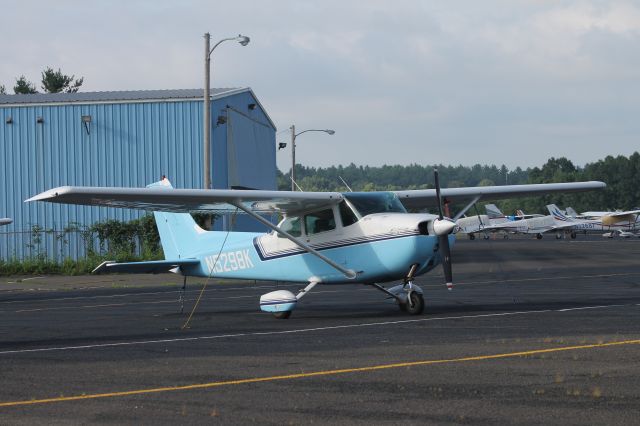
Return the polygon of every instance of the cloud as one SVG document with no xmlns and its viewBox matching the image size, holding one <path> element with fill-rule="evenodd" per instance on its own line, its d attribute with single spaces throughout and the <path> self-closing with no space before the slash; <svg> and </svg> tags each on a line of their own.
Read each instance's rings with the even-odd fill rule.
<svg viewBox="0 0 640 426">
<path fill-rule="evenodd" d="M 210 31 L 214 41 L 243 32 L 253 39 L 246 48 L 226 42 L 214 51 L 212 77 L 214 86 L 251 86 L 281 130 L 290 126 L 335 128 L 335 136 L 305 135 L 314 140 L 301 147 L 301 156 L 308 165 L 408 163 L 415 162 L 506 163 L 509 167 L 539 165 L 549 157 L 567 154 L 578 164 L 613 154 L 627 154 L 636 149 L 640 103 L 640 55 L 635 54 L 640 43 L 640 5 L 626 1 L 521 1 L 503 0 L 445 2 L 395 1 L 254 1 L 224 4 L 206 1 L 124 1 L 87 3 L 67 0 L 53 4 L 18 2 L 5 12 L 0 34 L 7 42 L 0 65 L 0 82 L 10 88 L 15 77 L 23 73 L 36 82 L 44 66 L 61 67 L 63 71 L 85 77 L 85 90 L 116 90 L 202 87 L 203 33 Z"/>
</svg>

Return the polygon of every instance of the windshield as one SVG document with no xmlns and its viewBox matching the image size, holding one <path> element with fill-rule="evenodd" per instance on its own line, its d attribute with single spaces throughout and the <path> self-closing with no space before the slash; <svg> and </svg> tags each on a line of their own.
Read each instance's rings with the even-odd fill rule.
<svg viewBox="0 0 640 426">
<path fill-rule="evenodd" d="M 406 210 L 395 194 L 390 192 L 374 192 L 364 193 L 345 193 L 342 195 L 346 198 L 362 217 L 375 213 L 395 212 L 402 213 L 406 213 Z"/>
</svg>

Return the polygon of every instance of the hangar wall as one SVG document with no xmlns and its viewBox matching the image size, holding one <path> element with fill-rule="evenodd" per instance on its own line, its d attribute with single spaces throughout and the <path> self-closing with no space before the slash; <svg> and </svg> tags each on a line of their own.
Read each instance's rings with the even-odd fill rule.
<svg viewBox="0 0 640 426">
<path fill-rule="evenodd" d="M 108 219 L 128 220 L 139 217 L 143 212 L 132 210 L 22 202 L 28 198 L 44 190 L 63 185 L 142 187 L 166 175 L 176 188 L 201 188 L 203 183 L 202 147 L 203 119 L 202 90 L 160 90 L 156 91 L 105 92 L 66 94 L 0 95 L 0 216 L 13 218 L 13 224 L 0 228 L 0 259 L 21 258 L 33 255 L 33 228 L 60 231 L 73 222 L 84 225 Z M 251 89 L 212 89 L 212 183 L 215 189 L 237 186 L 276 190 L 275 127 Z M 48 237 L 43 248 L 46 253 L 56 253 L 57 257 L 75 257 L 78 242 L 63 243 Z M 256 230 L 252 222 L 240 221 L 238 230 Z"/>
</svg>

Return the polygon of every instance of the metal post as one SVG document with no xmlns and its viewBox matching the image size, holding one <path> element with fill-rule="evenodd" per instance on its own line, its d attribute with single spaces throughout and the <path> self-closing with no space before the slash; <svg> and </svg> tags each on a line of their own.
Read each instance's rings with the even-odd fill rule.
<svg viewBox="0 0 640 426">
<path fill-rule="evenodd" d="M 204 128 L 203 147 L 203 163 L 204 185 L 204 189 L 211 189 L 211 183 L 210 159 L 211 139 L 211 124 L 210 101 L 210 33 L 204 33 L 205 43 L 205 70 L 204 93 L 203 124 Z"/>
<path fill-rule="evenodd" d="M 295 125 L 291 125 L 291 138 L 292 158 L 291 179 L 291 191 L 295 191 L 295 137 L 296 139 L 295 130 Z"/>
</svg>

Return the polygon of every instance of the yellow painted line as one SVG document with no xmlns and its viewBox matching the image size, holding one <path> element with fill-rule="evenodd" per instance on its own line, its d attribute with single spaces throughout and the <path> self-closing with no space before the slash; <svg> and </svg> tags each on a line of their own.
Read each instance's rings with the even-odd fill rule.
<svg viewBox="0 0 640 426">
<path fill-rule="evenodd" d="M 129 396 L 155 393 L 202 389 L 245 384 L 276 381 L 354 373 L 368 372 L 382 370 L 439 364 L 488 360 L 519 357 L 567 351 L 636 344 L 640 344 L 640 340 L 631 340 L 584 345 L 532 350 L 526 351 L 487 355 L 448 359 L 418 361 L 388 364 L 373 366 L 330 370 L 274 376 L 240 379 L 179 386 L 164 387 L 106 393 L 88 394 L 64 397 L 4 402 L 0 402 L 0 407 L 24 406 L 58 402 L 63 402 L 93 399 Z"/>
</svg>

